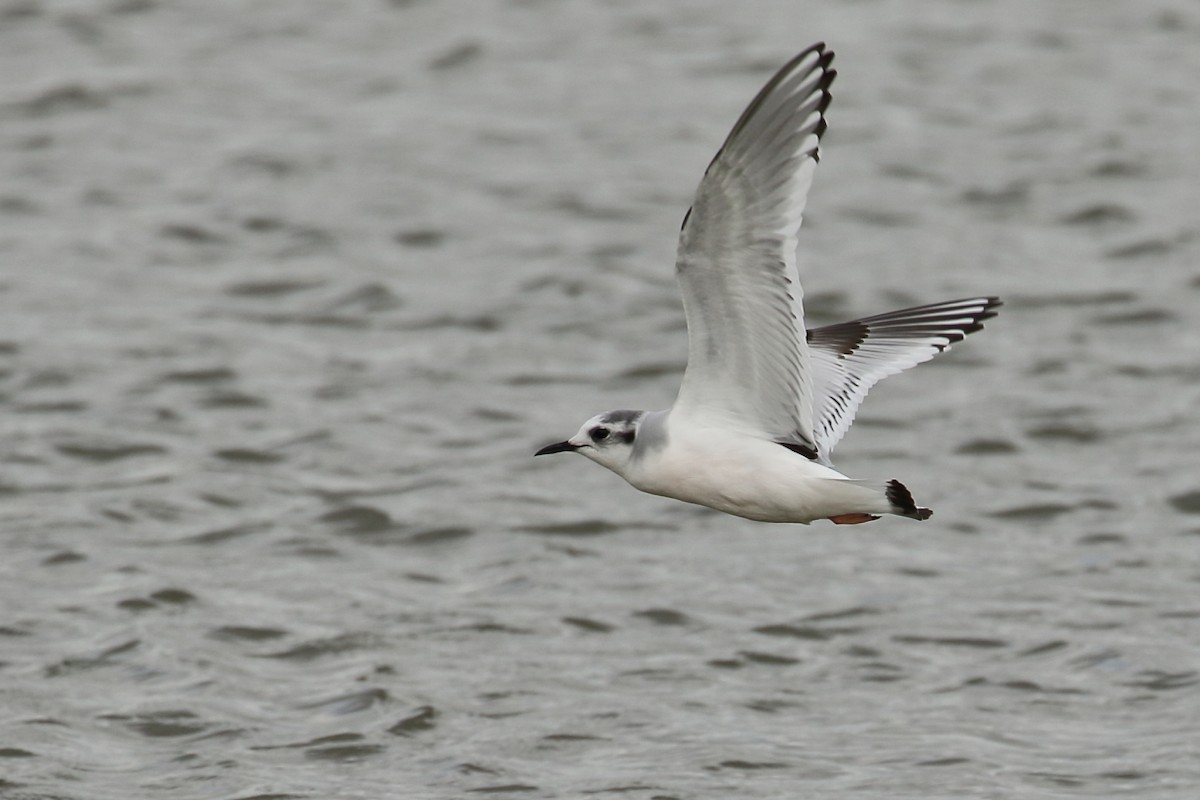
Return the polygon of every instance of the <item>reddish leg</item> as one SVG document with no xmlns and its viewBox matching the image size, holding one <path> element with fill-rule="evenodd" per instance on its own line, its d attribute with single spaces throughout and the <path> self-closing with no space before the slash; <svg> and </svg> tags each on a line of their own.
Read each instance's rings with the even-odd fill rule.
<svg viewBox="0 0 1200 800">
<path fill-rule="evenodd" d="M 879 516 L 865 513 L 847 513 L 833 516 L 828 518 L 833 522 L 840 525 L 857 524 L 865 523 L 879 519 Z"/>
</svg>

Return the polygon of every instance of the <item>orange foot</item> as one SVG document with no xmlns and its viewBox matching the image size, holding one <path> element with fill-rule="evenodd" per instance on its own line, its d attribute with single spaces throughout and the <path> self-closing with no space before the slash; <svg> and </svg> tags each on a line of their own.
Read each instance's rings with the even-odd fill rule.
<svg viewBox="0 0 1200 800">
<path fill-rule="evenodd" d="M 859 524 L 868 522 L 878 520 L 879 516 L 863 513 L 848 513 L 832 516 L 828 518 L 833 522 L 840 525 L 847 524 Z"/>
</svg>

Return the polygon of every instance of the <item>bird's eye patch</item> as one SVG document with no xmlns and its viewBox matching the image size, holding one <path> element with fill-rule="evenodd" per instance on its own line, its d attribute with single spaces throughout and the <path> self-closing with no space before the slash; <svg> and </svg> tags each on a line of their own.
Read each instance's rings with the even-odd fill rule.
<svg viewBox="0 0 1200 800">
<path fill-rule="evenodd" d="M 591 438 L 595 441 L 602 441 L 608 438 L 610 432 L 608 428 L 604 427 L 595 427 L 590 432 Z"/>
</svg>

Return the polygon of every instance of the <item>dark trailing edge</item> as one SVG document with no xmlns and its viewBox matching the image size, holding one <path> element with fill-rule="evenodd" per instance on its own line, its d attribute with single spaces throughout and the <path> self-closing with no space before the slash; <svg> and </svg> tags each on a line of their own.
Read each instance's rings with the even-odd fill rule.
<svg viewBox="0 0 1200 800">
<path fill-rule="evenodd" d="M 822 92 L 821 100 L 813 110 L 820 114 L 820 119 L 812 132 L 819 141 L 828 126 L 824 116 L 832 98 L 829 88 L 837 75 L 836 70 L 829 68 L 834 56 L 834 51 L 827 51 L 825 42 L 817 42 L 798 54 L 777 71 L 767 84 L 763 87 L 742 113 L 705 171 L 705 176 L 716 161 L 721 157 L 728 145 L 740 132 L 770 94 L 783 82 L 791 76 L 795 67 L 814 53 L 820 54 L 817 62 L 812 68 L 813 72 L 819 70 L 823 73 L 815 88 Z M 686 227 L 692 211 L 690 206 L 684 215 L 680 230 Z M 815 147 L 810 154 L 814 161 L 820 161 L 819 152 Z"/>
<path fill-rule="evenodd" d="M 838 73 L 829 67 L 834 57 L 834 52 L 825 50 L 825 42 L 817 42 L 798 54 L 777 71 L 767 84 L 763 87 L 742 113 L 722 145 L 706 169 L 706 173 L 721 156 L 730 142 L 735 139 L 750 119 L 754 117 L 758 109 L 778 86 L 791 77 L 795 67 L 815 52 L 821 55 L 811 71 L 821 70 L 823 74 L 815 88 L 821 90 L 822 94 L 821 100 L 815 109 L 821 116 L 813 132 L 819 140 L 828 126 L 824 116 L 831 100 L 831 95 L 828 89 Z M 810 154 L 816 161 L 817 153 L 815 148 Z"/>
<path fill-rule="evenodd" d="M 808 330 L 806 336 L 809 345 L 836 352 L 842 357 L 850 355 L 873 334 L 893 339 L 943 337 L 946 343 L 932 345 L 940 351 L 961 340 L 967 335 L 983 328 L 983 321 L 997 316 L 996 310 L 1002 303 L 998 297 L 986 297 L 957 300 L 912 307 Z"/>
</svg>

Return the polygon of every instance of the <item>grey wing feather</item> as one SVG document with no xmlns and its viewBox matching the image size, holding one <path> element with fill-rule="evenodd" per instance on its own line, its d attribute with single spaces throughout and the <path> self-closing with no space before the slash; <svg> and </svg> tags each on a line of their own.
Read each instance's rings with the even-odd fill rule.
<svg viewBox="0 0 1200 800">
<path fill-rule="evenodd" d="M 699 421 L 707 419 L 814 451 L 812 381 L 803 323 L 802 295 L 796 263 L 797 234 L 818 156 L 819 139 L 826 126 L 823 114 L 830 100 L 828 89 L 836 74 L 829 66 L 834 55 L 819 43 L 802 52 L 777 72 L 742 114 L 703 177 L 681 231 L 676 267 L 689 331 L 688 366 L 672 413 Z"/>
<path fill-rule="evenodd" d="M 828 463 L 830 453 L 850 426 L 858 409 L 870 388 L 883 378 L 929 360 L 969 334 L 981 329 L 983 320 L 994 317 L 1001 302 L 997 297 L 978 297 L 908 308 L 815 329 L 807 332 L 814 377 L 815 438 L 820 458 Z"/>
</svg>

